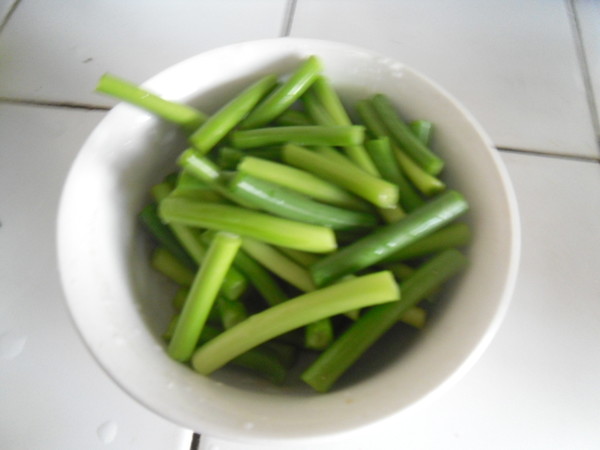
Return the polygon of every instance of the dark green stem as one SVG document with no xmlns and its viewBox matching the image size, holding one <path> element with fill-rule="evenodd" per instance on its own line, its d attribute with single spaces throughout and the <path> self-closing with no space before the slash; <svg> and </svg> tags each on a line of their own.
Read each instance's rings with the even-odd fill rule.
<svg viewBox="0 0 600 450">
<path fill-rule="evenodd" d="M 454 190 L 448 192 L 429 202 L 397 222 L 383 227 L 332 254 L 328 255 L 311 266 L 310 270 L 317 286 L 322 286 L 338 279 L 345 275 L 353 274 L 385 259 L 395 252 L 423 237 L 427 236 L 455 219 L 466 212 L 468 208 L 468 204 L 462 195 Z"/>
</svg>

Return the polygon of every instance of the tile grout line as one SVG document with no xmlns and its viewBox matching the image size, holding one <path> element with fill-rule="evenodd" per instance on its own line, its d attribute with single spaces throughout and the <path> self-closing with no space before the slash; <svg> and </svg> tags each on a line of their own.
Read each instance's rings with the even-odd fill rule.
<svg viewBox="0 0 600 450">
<path fill-rule="evenodd" d="M 499 152 L 513 153 L 525 155 L 544 157 L 554 158 L 566 160 L 583 162 L 592 163 L 600 163 L 600 157 L 582 156 L 572 155 L 560 153 L 554 153 L 545 151 L 533 150 L 529 150 L 516 148 L 502 147 L 497 146 L 495 147 Z"/>
<path fill-rule="evenodd" d="M 0 24 L 0 33 L 2 32 L 15 11 L 20 3 L 21 0 L 14 0 L 13 4 L 12 4 L 7 13 L 4 19 Z"/>
<path fill-rule="evenodd" d="M 588 62 L 586 55 L 583 37 L 580 23 L 577 14 L 577 10 L 575 4 L 575 0 L 565 0 L 576 47 L 577 56 L 586 92 L 586 98 L 592 121 L 592 126 L 594 131 L 597 150 L 600 156 L 600 118 L 598 114 L 598 109 L 596 103 L 594 90 Z"/>
<path fill-rule="evenodd" d="M 288 0 L 285 13 L 284 22 L 282 28 L 281 37 L 289 37 L 290 35 L 296 8 L 297 0 Z"/>
<path fill-rule="evenodd" d="M 32 106 L 51 107 L 71 109 L 77 109 L 93 111 L 108 111 L 113 107 L 98 105 L 73 102 L 50 101 L 8 98 L 4 97 L 0 97 L 0 103 L 5 103 L 23 105 Z"/>
<path fill-rule="evenodd" d="M 70 102 L 48 101 L 21 99 L 16 99 L 0 97 L 0 104 L 5 103 L 17 105 L 48 107 L 71 109 L 90 111 L 110 111 L 113 107 L 107 106 Z M 502 152 L 524 154 L 536 156 L 556 158 L 579 161 L 600 163 L 600 157 L 578 156 L 560 153 L 556 153 L 540 150 L 534 150 L 518 148 L 495 146 L 497 150 Z"/>
<path fill-rule="evenodd" d="M 191 450 L 199 450 L 200 446 L 201 436 L 200 434 L 194 432 L 192 438 L 190 449 Z"/>
</svg>

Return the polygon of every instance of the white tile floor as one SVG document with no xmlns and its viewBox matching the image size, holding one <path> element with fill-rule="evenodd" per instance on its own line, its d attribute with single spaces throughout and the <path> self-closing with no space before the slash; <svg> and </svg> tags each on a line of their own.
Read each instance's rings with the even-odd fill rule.
<svg viewBox="0 0 600 450">
<path fill-rule="evenodd" d="M 55 222 L 60 192 L 69 167 L 81 143 L 101 119 L 105 113 L 24 105 L 0 104 L 0 134 L 2 138 L 2 151 L 0 155 L 0 188 L 2 192 L 0 240 L 3 256 L 0 260 L 0 270 L 2 281 L 0 308 L 0 364 L 1 394 L 0 449 L 34 448 L 69 449 L 84 448 L 101 448 L 111 443 L 118 448 L 189 448 L 191 433 L 180 429 L 147 411 L 120 391 L 99 368 L 77 335 L 66 309 L 57 273 L 55 250 Z"/>
<path fill-rule="evenodd" d="M 364 46 L 400 60 L 430 75 L 464 103 L 478 118 L 494 140 L 497 146 L 595 157 L 599 156 L 595 140 L 571 26 L 565 3 L 557 1 L 488 0 L 483 3 L 477 0 L 462 0 L 456 3 L 440 0 L 419 1 L 301 0 L 297 4 L 291 35 L 336 40 Z"/>
<path fill-rule="evenodd" d="M 463 381 L 433 404 L 345 440 L 310 449 L 532 449 L 597 448 L 600 441 L 600 354 L 595 350 L 600 339 L 600 158 L 598 143 L 600 92 L 600 7 L 597 1 L 496 0 L 478 1 L 357 0 L 169 1 L 87 1 L 0 0 L 0 18 L 9 17 L 0 31 L 0 261 L 0 448 L 9 450 L 27 448 L 73 449 L 102 448 L 141 450 L 190 448 L 191 434 L 150 413 L 122 393 L 97 366 L 78 339 L 64 307 L 56 270 L 54 240 L 56 208 L 65 174 L 81 143 L 106 112 L 74 107 L 78 105 L 111 106 L 111 101 L 91 93 L 99 74 L 110 71 L 140 82 L 168 65 L 199 52 L 235 41 L 281 36 L 288 27 L 288 13 L 293 13 L 290 35 L 344 41 L 377 50 L 422 70 L 448 89 L 480 119 L 498 146 L 517 150 L 501 152 L 516 190 L 522 216 L 523 238 L 522 266 L 510 312 L 491 348 Z M 204 437 L 199 447 L 225 450 L 255 447 L 231 445 Z"/>
<path fill-rule="evenodd" d="M 276 37 L 280 35 L 286 9 L 286 0 L 263 0 L 248 2 L 232 0 L 211 1 L 163 0 L 137 0 L 124 2 L 117 0 L 83 2 L 73 1 L 48 2 L 44 0 L 22 0 L 3 30 L 0 51 L 0 77 L 5 81 L 0 88 L 0 96 L 50 101 L 113 105 L 113 101 L 93 93 L 94 86 L 102 73 L 111 71 L 131 80 L 141 82 L 170 65 L 208 49 L 240 41 Z M 256 16 L 260 20 L 246 20 Z"/>
</svg>

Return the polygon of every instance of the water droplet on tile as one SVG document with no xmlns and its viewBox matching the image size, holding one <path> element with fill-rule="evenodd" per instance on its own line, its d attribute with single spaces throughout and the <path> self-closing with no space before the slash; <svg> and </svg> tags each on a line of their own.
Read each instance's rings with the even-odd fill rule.
<svg viewBox="0 0 600 450">
<path fill-rule="evenodd" d="M 28 337 L 12 332 L 7 332 L 0 335 L 0 357 L 4 359 L 14 359 L 22 353 L 26 343 Z"/>
<path fill-rule="evenodd" d="M 118 431 L 118 427 L 116 423 L 112 421 L 107 421 L 98 427 L 97 434 L 101 442 L 105 444 L 111 444 L 115 439 Z"/>
</svg>

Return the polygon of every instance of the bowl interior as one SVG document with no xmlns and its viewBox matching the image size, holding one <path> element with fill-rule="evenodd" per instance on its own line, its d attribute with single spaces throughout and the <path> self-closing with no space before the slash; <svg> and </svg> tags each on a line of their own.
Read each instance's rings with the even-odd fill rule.
<svg viewBox="0 0 600 450">
<path fill-rule="evenodd" d="M 506 173 L 488 138 L 469 114 L 445 92 L 422 75 L 396 61 L 368 51 L 336 43 L 297 39 L 276 39 L 234 45 L 205 53 L 180 63 L 149 80 L 144 86 L 170 99 L 187 102 L 209 113 L 252 81 L 267 73 L 287 74 L 309 55 L 316 54 L 324 61 L 325 71 L 351 111 L 354 102 L 378 92 L 386 93 L 408 119 L 428 119 L 436 124 L 432 146 L 448 163 L 443 177 L 451 187 L 464 193 L 472 208 L 466 219 L 474 229 L 474 239 L 468 250 L 470 267 L 444 290 L 441 311 L 423 332 L 409 339 L 392 332 L 362 360 L 356 374 L 342 380 L 338 388 L 326 395 L 315 395 L 299 383 L 276 387 L 239 372 L 223 370 L 211 377 L 202 377 L 167 357 L 161 336 L 172 314 L 169 304 L 174 288 L 148 266 L 149 243 L 136 221 L 136 215 L 149 199 L 149 188 L 175 167 L 175 157 L 186 147 L 184 136 L 175 128 L 134 107 L 122 103 L 112 110 L 89 138 L 77 158 L 65 186 L 59 216 L 59 264 L 69 307 L 78 329 L 93 354 L 111 377 L 137 400 L 168 419 L 198 431 L 230 438 L 263 439 L 319 437 L 353 429 L 391 415 L 425 398 L 460 376 L 485 348 L 505 312 L 514 281 L 518 256 L 519 235 L 515 202 Z"/>
</svg>

